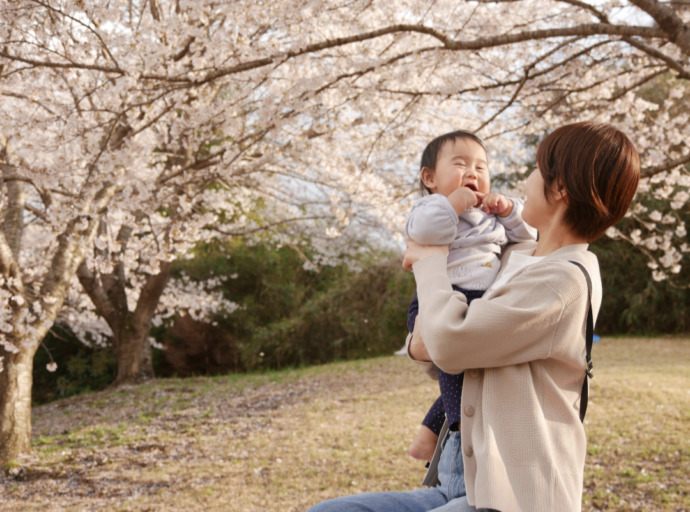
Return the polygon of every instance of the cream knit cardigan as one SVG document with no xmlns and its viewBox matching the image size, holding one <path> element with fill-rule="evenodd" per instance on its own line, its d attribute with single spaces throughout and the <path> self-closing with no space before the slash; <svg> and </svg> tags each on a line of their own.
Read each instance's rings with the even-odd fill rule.
<svg viewBox="0 0 690 512">
<path fill-rule="evenodd" d="M 596 256 L 583 244 L 563 247 L 519 272 L 503 285 L 474 301 L 469 309 L 463 294 L 452 290 L 446 272 L 446 257 L 439 255 L 424 258 L 413 265 L 420 305 L 418 328 L 433 362 L 446 373 L 465 373 L 462 397 L 461 432 L 468 502 L 478 508 L 491 508 L 506 512 L 564 512 L 581 510 L 586 441 L 584 429 L 579 417 L 579 402 L 585 371 L 585 323 L 588 305 L 586 280 L 581 270 L 569 261 L 577 261 L 587 269 L 592 281 L 592 307 L 595 319 L 601 303 L 601 280 Z M 536 241 L 511 246 L 503 256 L 503 269 L 512 250 L 536 247 Z"/>
</svg>

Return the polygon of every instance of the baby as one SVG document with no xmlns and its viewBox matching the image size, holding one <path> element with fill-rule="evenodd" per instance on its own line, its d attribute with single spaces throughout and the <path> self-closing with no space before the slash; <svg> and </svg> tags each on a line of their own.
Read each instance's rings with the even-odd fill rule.
<svg viewBox="0 0 690 512">
<path fill-rule="evenodd" d="M 523 222 L 521 216 L 523 201 L 491 192 L 486 149 L 481 139 L 471 132 L 456 131 L 438 137 L 429 143 L 423 153 L 420 168 L 420 184 L 423 196 L 413 207 L 406 222 L 407 237 L 424 245 L 449 245 L 447 271 L 453 288 L 466 296 L 468 302 L 481 297 L 499 272 L 501 250 L 508 242 L 522 242 L 536 239 L 536 230 Z M 410 454 L 415 458 L 428 461 L 432 458 L 441 428 L 446 418 L 451 431 L 459 429 L 463 375 L 452 375 L 439 371 L 440 396 L 432 406 L 424 419 L 420 430 L 410 446 Z M 408 310 L 408 331 L 413 331 L 419 307 L 416 293 Z"/>
</svg>

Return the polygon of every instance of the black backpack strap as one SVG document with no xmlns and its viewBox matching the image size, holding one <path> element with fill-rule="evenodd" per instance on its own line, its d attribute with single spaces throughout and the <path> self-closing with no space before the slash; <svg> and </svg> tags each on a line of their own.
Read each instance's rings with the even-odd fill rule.
<svg viewBox="0 0 690 512">
<path fill-rule="evenodd" d="M 588 290 L 588 308 L 586 332 L 586 375 L 583 384 L 580 405 L 580 420 L 584 421 L 587 407 L 588 397 L 588 378 L 593 378 L 593 364 L 591 356 L 591 352 L 593 343 L 593 317 L 591 304 L 592 286 L 590 277 L 583 265 L 574 261 L 570 262 L 574 264 L 582 271 L 586 279 Z"/>
</svg>

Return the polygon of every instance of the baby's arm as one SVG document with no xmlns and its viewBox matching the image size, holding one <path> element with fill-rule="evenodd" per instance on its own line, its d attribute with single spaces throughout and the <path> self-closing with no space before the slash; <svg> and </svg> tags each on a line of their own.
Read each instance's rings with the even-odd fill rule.
<svg viewBox="0 0 690 512">
<path fill-rule="evenodd" d="M 458 216 L 447 197 L 437 194 L 433 194 L 424 197 L 414 205 L 407 219 L 405 229 L 407 237 L 421 244 L 428 245 L 446 245 L 451 243 L 456 235 L 458 220 Z"/>
<path fill-rule="evenodd" d="M 514 198 L 512 199 L 504 198 L 511 202 L 512 207 L 509 213 L 500 215 L 497 213 L 498 221 L 504 226 L 509 242 L 521 242 L 537 240 L 537 230 L 522 220 L 522 213 L 524 202 L 520 199 Z"/>
</svg>

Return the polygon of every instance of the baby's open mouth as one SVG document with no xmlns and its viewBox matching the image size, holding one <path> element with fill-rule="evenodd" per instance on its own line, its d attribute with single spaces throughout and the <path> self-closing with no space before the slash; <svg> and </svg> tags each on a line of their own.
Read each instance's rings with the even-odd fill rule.
<svg viewBox="0 0 690 512">
<path fill-rule="evenodd" d="M 478 190 L 475 184 L 469 183 L 463 186 L 469 188 L 474 191 L 476 192 Z"/>
</svg>

